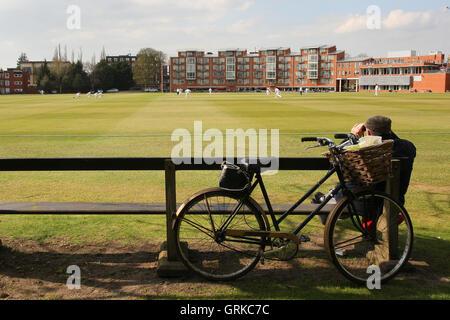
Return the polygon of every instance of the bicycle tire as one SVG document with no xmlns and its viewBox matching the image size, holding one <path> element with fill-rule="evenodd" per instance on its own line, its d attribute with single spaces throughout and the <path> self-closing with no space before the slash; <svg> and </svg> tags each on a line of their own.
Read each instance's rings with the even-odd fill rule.
<svg viewBox="0 0 450 320">
<path fill-rule="evenodd" d="M 241 277 L 254 268 L 260 259 L 265 246 L 265 237 L 250 237 L 246 239 L 229 238 L 219 236 L 219 225 L 223 224 L 225 218 L 229 216 L 228 210 L 239 202 L 242 194 L 223 190 L 218 187 L 201 191 L 193 196 L 181 206 L 177 213 L 177 217 L 174 224 L 174 233 L 178 255 L 187 268 L 206 279 L 218 281 L 231 280 Z M 243 201 L 243 207 L 247 210 L 238 210 L 239 214 L 230 223 L 229 228 L 252 231 L 259 230 L 266 231 L 266 223 L 262 209 L 249 197 Z M 206 213 L 198 213 L 202 211 Z M 250 243 L 246 243 L 247 239 Z"/>
<path fill-rule="evenodd" d="M 389 195 L 383 192 L 375 191 L 368 191 L 355 194 L 354 198 L 344 197 L 330 214 L 326 222 L 324 240 L 325 248 L 329 258 L 341 273 L 350 280 L 359 284 L 367 284 L 373 270 L 368 268 L 375 265 L 379 271 L 379 283 L 385 283 L 396 276 L 409 259 L 412 249 L 414 235 L 412 223 L 409 214 L 401 204 Z M 397 216 L 388 221 L 387 215 L 388 208 L 392 208 L 391 212 Z"/>
</svg>

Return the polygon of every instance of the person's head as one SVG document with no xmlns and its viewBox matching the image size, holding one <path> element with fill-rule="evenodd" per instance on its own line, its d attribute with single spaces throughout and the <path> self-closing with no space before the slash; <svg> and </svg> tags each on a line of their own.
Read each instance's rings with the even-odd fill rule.
<svg viewBox="0 0 450 320">
<path fill-rule="evenodd" d="M 390 118 L 383 116 L 374 116 L 370 118 L 365 122 L 366 131 L 367 135 L 383 136 L 383 135 L 392 133 L 391 132 L 391 124 L 392 122 Z"/>
</svg>

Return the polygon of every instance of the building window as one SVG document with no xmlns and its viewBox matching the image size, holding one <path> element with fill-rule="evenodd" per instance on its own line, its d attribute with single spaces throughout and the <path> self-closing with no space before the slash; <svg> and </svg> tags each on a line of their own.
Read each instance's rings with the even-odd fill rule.
<svg viewBox="0 0 450 320">
<path fill-rule="evenodd" d="M 315 71 L 311 70 L 309 71 L 308 72 L 308 78 L 311 79 L 318 79 L 318 71 Z"/>
<path fill-rule="evenodd" d="M 276 56 L 269 56 L 267 57 L 266 72 L 266 79 L 275 80 L 276 78 Z"/>
<path fill-rule="evenodd" d="M 195 58 L 189 57 L 187 58 L 186 71 L 186 79 L 189 80 L 195 80 L 196 76 L 196 67 Z"/>
<path fill-rule="evenodd" d="M 226 60 L 226 79 L 229 80 L 235 80 L 236 76 L 236 61 L 235 57 L 227 57 Z"/>
</svg>

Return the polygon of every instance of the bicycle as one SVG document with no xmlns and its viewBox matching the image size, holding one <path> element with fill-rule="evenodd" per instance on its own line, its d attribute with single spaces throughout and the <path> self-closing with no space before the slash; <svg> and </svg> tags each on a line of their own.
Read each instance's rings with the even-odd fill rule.
<svg viewBox="0 0 450 320">
<path fill-rule="evenodd" d="M 188 269 L 210 280 L 232 280 L 244 275 L 254 268 L 259 261 L 267 259 L 288 260 L 295 257 L 300 243 L 309 239 L 297 235 L 328 203 L 336 195 L 341 194 L 342 198 L 328 215 L 325 226 L 324 237 L 324 245 L 329 258 L 341 273 L 350 280 L 360 284 L 366 284 L 368 267 L 374 264 L 380 268 L 380 282 L 384 283 L 394 277 L 408 260 L 412 250 L 413 236 L 412 222 L 406 209 L 393 197 L 373 187 L 362 187 L 354 189 L 348 187 L 338 160 L 338 156 L 345 146 L 357 143 L 358 137 L 351 134 L 336 134 L 335 139 L 346 139 L 337 146 L 330 138 L 316 137 L 302 137 L 302 142 L 314 141 L 318 143 L 314 147 L 327 146 L 330 153 L 331 168 L 324 177 L 278 218 L 275 215 L 261 175 L 261 164 L 240 164 L 237 168 L 248 177 L 248 184 L 238 191 L 225 190 L 219 187 L 206 189 L 198 192 L 185 201 L 177 211 L 173 226 L 178 256 Z M 291 232 L 281 231 L 279 224 L 336 172 L 340 182 L 328 193 L 323 201 Z M 259 186 L 268 210 L 268 215 L 250 195 Z"/>
</svg>

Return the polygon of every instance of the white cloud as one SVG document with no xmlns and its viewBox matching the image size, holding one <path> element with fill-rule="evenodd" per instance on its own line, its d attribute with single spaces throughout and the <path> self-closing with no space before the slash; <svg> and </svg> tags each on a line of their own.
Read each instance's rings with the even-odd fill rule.
<svg viewBox="0 0 450 320">
<path fill-rule="evenodd" d="M 390 12 L 385 18 L 381 18 L 381 27 L 390 30 L 408 28 L 414 32 L 421 28 L 425 28 L 439 24 L 450 20 L 450 15 L 446 12 L 442 10 L 435 10 L 412 12 L 403 11 L 401 8 Z M 337 25 L 334 32 L 339 34 L 355 32 L 367 29 L 367 25 L 368 15 L 351 14 L 343 18 Z"/>
<path fill-rule="evenodd" d="M 71 0 L 56 2 L 49 0 L 32 1 L 28 0 L 0 0 L 0 5 L 3 15 L 0 21 L 0 30 L 9 30 L 1 40 L 2 56 L 0 63 L 6 66 L 14 65 L 20 52 L 25 51 L 31 59 L 51 58 L 56 43 L 68 44 L 69 50 L 75 47 L 75 54 L 82 46 L 85 60 L 90 60 L 94 52 L 98 58 L 100 51 L 104 45 L 108 54 L 137 53 L 140 48 L 153 47 L 162 50 L 170 55 L 175 54 L 177 49 L 190 48 L 202 48 L 213 51 L 227 47 L 258 48 L 272 46 L 286 46 L 297 52 L 301 46 L 321 44 L 336 44 L 339 48 L 355 54 L 364 52 L 370 55 L 384 54 L 389 50 L 397 50 L 411 48 L 424 51 L 434 49 L 449 51 L 448 32 L 450 28 L 450 12 L 441 8 L 434 10 L 412 12 L 405 9 L 382 12 L 380 30 L 368 30 L 365 12 L 357 13 L 326 15 L 315 12 L 307 23 L 300 20 L 283 21 L 283 14 L 288 14 L 289 5 L 279 6 L 276 14 L 267 12 L 267 8 L 255 0 L 98 0 L 94 2 L 90 0 L 80 0 L 74 1 L 81 7 L 81 30 L 68 30 L 66 26 L 66 9 Z M 16 13 L 19 13 L 25 23 L 15 24 Z M 39 37 L 28 31 L 37 25 Z M 15 28 L 7 29 L 14 24 Z"/>
<path fill-rule="evenodd" d="M 229 32 L 234 33 L 245 34 L 249 34 L 259 19 L 253 18 L 249 19 L 242 19 L 238 21 L 235 22 L 225 29 Z"/>
<path fill-rule="evenodd" d="M 255 4 L 255 2 L 253 1 L 244 1 L 238 9 L 240 11 L 245 11 L 249 9 L 249 8 Z"/>
<path fill-rule="evenodd" d="M 367 16 L 365 15 L 351 14 L 342 24 L 338 26 L 335 30 L 336 33 L 345 33 L 357 31 L 361 30 L 365 28 L 366 28 L 367 20 Z"/>
<path fill-rule="evenodd" d="M 132 4 L 133 3 L 139 6 L 148 7 L 164 7 L 168 10 L 173 10 L 184 9 L 190 11 L 196 10 L 219 11 L 226 11 L 233 10 L 244 11 L 248 9 L 253 5 L 254 5 L 254 1 L 250 0 L 244 0 L 246 1 L 238 0 L 191 0 L 187 1 L 173 0 L 132 0 Z"/>
<path fill-rule="evenodd" d="M 411 12 L 405 12 L 402 9 L 396 10 L 390 12 L 386 19 L 382 20 L 382 26 L 388 29 L 394 29 L 406 27 L 417 27 L 429 25 L 432 21 L 433 17 L 439 14 L 439 11 Z"/>
</svg>

